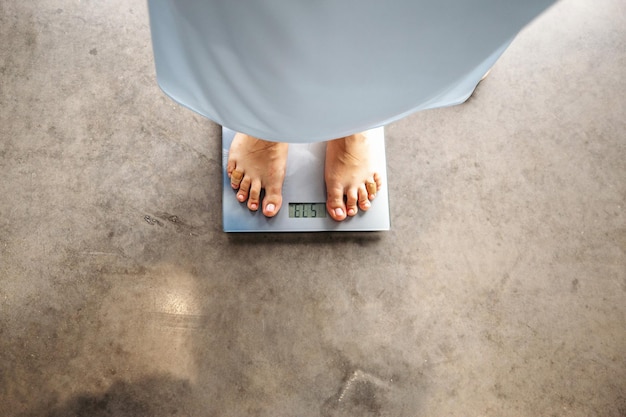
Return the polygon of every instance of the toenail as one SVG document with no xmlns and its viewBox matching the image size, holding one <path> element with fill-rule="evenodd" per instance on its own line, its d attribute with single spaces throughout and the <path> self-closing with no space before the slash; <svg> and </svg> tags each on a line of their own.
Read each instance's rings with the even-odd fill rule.
<svg viewBox="0 0 626 417">
<path fill-rule="evenodd" d="M 344 213 L 342 209 L 340 208 L 336 208 L 335 211 L 336 216 L 340 217 L 344 215 Z"/>
<path fill-rule="evenodd" d="M 244 195 L 240 194 L 238 194 L 237 197 L 237 199 L 241 202 L 245 201 L 245 199 Z"/>
<path fill-rule="evenodd" d="M 353 215 L 355 214 L 355 210 L 353 209 L 349 209 L 348 211 L 348 215 Z"/>
<path fill-rule="evenodd" d="M 250 209 L 252 210 L 256 210 L 258 208 L 257 204 L 253 203 L 251 204 L 250 205 Z"/>
<path fill-rule="evenodd" d="M 270 203 L 266 207 L 266 211 L 272 213 L 273 213 L 275 209 L 275 205 Z"/>
</svg>

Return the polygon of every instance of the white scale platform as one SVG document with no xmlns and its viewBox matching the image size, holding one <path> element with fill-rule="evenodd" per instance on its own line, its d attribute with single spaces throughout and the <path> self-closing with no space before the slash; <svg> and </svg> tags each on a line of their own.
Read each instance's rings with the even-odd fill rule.
<svg viewBox="0 0 626 417">
<path fill-rule="evenodd" d="M 299 144 L 290 144 L 288 158 L 286 176 L 283 187 L 283 204 L 277 215 L 271 218 L 265 217 L 260 209 L 255 212 L 250 211 L 245 203 L 240 203 L 236 198 L 236 191 L 231 186 L 226 171 L 229 148 L 236 132 L 226 128 L 222 128 L 223 182 L 223 226 L 225 232 L 302 232 L 325 231 L 381 231 L 390 229 L 388 193 L 387 188 L 384 137 L 384 127 L 369 130 L 366 134 L 370 140 L 372 153 L 371 158 L 373 171 L 378 172 L 382 179 L 383 185 L 372 202 L 370 209 L 366 212 L 360 211 L 356 216 L 347 218 L 341 222 L 334 221 L 327 212 L 325 207 L 326 195 L 324 175 L 325 143 Z"/>
</svg>

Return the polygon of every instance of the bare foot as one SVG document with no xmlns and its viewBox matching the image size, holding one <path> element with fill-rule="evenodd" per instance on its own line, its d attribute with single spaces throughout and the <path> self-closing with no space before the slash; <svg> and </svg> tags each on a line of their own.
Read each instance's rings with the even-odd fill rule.
<svg viewBox="0 0 626 417">
<path fill-rule="evenodd" d="M 353 216 L 357 214 L 359 209 L 366 211 L 371 207 L 370 201 L 374 199 L 377 191 L 382 187 L 382 181 L 378 173 L 372 172 L 370 166 L 370 148 L 368 138 L 361 133 L 327 142 L 325 165 L 325 178 L 327 193 L 326 207 L 329 214 L 335 221 L 342 221 L 348 216 Z"/>
<path fill-rule="evenodd" d="M 286 170 L 288 147 L 287 143 L 270 142 L 237 132 L 230 147 L 227 168 L 227 173 L 231 181 L 231 186 L 237 190 L 237 200 L 242 203 L 246 201 L 248 208 L 252 211 L 257 211 L 259 207 L 261 190 L 265 188 L 265 196 L 262 203 L 262 211 L 265 216 L 272 217 L 276 215 L 282 206 L 282 187 Z"/>
</svg>

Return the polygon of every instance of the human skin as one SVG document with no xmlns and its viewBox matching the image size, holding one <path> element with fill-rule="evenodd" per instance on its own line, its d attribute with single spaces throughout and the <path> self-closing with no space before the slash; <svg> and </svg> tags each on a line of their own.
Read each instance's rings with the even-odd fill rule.
<svg viewBox="0 0 626 417">
<path fill-rule="evenodd" d="M 227 173 L 231 181 L 231 186 L 238 191 L 235 198 L 241 203 L 246 202 L 250 211 L 257 211 L 260 207 L 265 216 L 272 217 L 276 215 L 282 206 L 282 188 L 286 172 L 288 143 L 271 142 L 241 133 L 237 133 L 231 145 L 227 167 Z M 357 214 L 359 210 L 366 211 L 370 208 L 371 202 L 382 185 L 379 174 L 371 170 L 369 157 L 370 153 L 368 138 L 363 134 L 359 133 L 327 142 L 324 173 L 327 192 L 326 208 L 332 219 L 342 221 Z M 265 197 L 260 201 L 261 189 L 265 189 Z"/>
</svg>

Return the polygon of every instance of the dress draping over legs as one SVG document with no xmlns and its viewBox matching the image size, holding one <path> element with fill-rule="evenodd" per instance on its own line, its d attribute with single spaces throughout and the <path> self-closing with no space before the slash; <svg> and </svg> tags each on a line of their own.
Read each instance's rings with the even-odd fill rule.
<svg viewBox="0 0 626 417">
<path fill-rule="evenodd" d="M 228 128 L 268 140 L 288 142 L 310 142 L 333 139 L 389 123 L 419 110 L 459 104 L 468 98 L 483 75 L 488 71 L 522 27 L 552 4 L 554 0 L 175 0 L 149 0 L 150 19 L 158 83 L 166 94 L 179 103 Z"/>
</svg>

